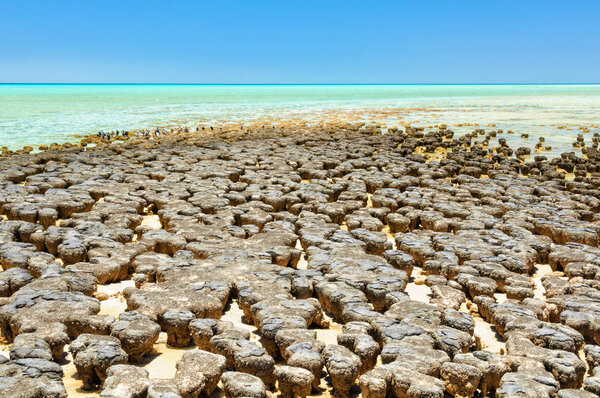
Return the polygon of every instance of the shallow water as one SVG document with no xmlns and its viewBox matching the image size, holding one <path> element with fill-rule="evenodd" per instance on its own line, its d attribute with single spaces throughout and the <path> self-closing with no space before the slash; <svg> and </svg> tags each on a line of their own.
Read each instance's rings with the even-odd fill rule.
<svg viewBox="0 0 600 398">
<path fill-rule="evenodd" d="M 230 120 L 256 120 L 297 118 L 309 120 L 340 119 L 349 118 L 383 122 L 389 126 L 408 121 L 424 126 L 446 123 L 458 133 L 470 131 L 475 127 L 454 127 L 450 125 L 468 123 L 487 128 L 488 124 L 496 124 L 498 128 L 515 130 L 515 135 L 510 139 L 531 147 L 536 143 L 539 136 L 546 136 L 546 145 L 552 145 L 554 155 L 570 148 L 581 126 L 589 127 L 591 134 L 600 131 L 595 125 L 600 124 L 600 85 L 171 85 L 1 84 L 0 89 L 0 146 L 18 149 L 25 145 L 34 145 L 75 140 L 77 135 L 90 134 L 103 130 L 125 129 L 130 130 L 177 124 L 190 125 Z M 531 134 L 528 140 L 520 141 L 520 133 Z M 388 110 L 387 113 L 372 113 L 376 110 Z M 586 143 L 591 144 L 591 138 L 586 137 Z"/>
</svg>

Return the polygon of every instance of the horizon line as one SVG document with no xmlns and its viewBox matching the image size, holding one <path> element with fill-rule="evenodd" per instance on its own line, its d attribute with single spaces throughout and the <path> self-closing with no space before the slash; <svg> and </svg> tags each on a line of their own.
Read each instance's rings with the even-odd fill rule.
<svg viewBox="0 0 600 398">
<path fill-rule="evenodd" d="M 565 83 L 549 82 L 543 82 L 517 83 L 513 82 L 501 83 L 180 83 L 164 83 L 142 82 L 127 83 L 125 82 L 0 82 L 0 85 L 179 85 L 202 86 L 308 86 L 312 85 L 327 86 L 371 86 L 375 85 L 386 86 L 414 86 L 418 85 L 425 86 L 429 85 L 434 86 L 438 85 L 449 86 L 471 86 L 484 85 L 488 86 L 517 85 L 531 86 L 536 85 L 600 85 L 600 82 L 569 82 Z"/>
</svg>

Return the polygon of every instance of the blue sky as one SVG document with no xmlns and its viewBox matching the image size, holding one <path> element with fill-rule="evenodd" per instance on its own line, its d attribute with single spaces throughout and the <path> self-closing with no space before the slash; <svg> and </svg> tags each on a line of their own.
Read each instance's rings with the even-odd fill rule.
<svg viewBox="0 0 600 398">
<path fill-rule="evenodd" d="M 442 0 L 418 1 L 224 1 L 111 1 L 5 1 L 0 5 L 0 82 L 111 82 L 192 83 L 473 83 L 600 82 L 600 0 L 544 1 L 525 0 L 455 1 Z"/>
</svg>

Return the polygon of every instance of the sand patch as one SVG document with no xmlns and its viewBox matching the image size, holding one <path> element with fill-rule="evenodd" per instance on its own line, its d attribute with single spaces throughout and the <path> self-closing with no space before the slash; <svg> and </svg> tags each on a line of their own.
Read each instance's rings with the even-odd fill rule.
<svg viewBox="0 0 600 398">
<path fill-rule="evenodd" d="M 152 215 L 147 215 L 143 216 L 141 224 L 141 226 L 146 226 L 152 229 L 161 229 L 162 227 L 159 216 L 154 214 L 150 214 Z"/>
<path fill-rule="evenodd" d="M 506 349 L 505 344 L 493 325 L 489 324 L 485 320 L 478 316 L 473 315 L 473 319 L 475 323 L 474 334 L 479 349 L 483 349 L 494 353 L 501 354 L 505 353 Z"/>
<path fill-rule="evenodd" d="M 494 297 L 497 303 L 501 304 L 504 303 L 507 299 L 507 295 L 504 293 L 494 293 Z"/>
<path fill-rule="evenodd" d="M 304 251 L 300 241 L 299 238 L 296 242 L 295 248 L 302 251 L 300 257 L 296 266 L 296 269 L 306 269 L 308 268 L 308 264 L 306 254 Z"/>
<path fill-rule="evenodd" d="M 154 345 L 152 353 L 143 358 L 139 365 L 148 371 L 150 380 L 151 379 L 173 378 L 175 376 L 176 368 L 176 363 L 180 360 L 184 353 L 194 348 L 193 346 L 181 348 L 177 347 L 173 347 L 166 344 L 167 337 L 166 333 L 161 333 L 158 340 Z"/>
<path fill-rule="evenodd" d="M 395 251 L 397 249 L 396 242 L 394 236 L 394 234 L 390 231 L 390 227 L 387 225 L 386 224 L 382 230 L 386 235 L 386 240 L 392 243 L 392 247 Z"/>
<path fill-rule="evenodd" d="M 327 344 L 337 344 L 337 336 L 342 333 L 343 325 L 336 322 L 324 312 L 323 316 L 325 320 L 329 322 L 329 328 L 325 329 L 314 329 L 317 335 L 317 339 Z"/>
<path fill-rule="evenodd" d="M 10 358 L 10 351 L 12 344 L 1 344 L 0 347 L 0 356 L 3 356 L 8 359 Z"/>
<path fill-rule="evenodd" d="M 250 341 L 258 341 L 259 337 L 257 333 L 257 329 L 254 325 L 250 325 L 244 322 L 244 317 L 243 310 L 239 306 L 236 300 L 232 300 L 227 308 L 222 315 L 221 320 L 228 321 L 232 322 L 235 326 L 244 329 L 248 330 L 250 333 Z"/>
<path fill-rule="evenodd" d="M 300 258 L 296 267 L 296 269 L 308 269 L 308 264 L 304 253 L 303 253 Z"/>
<path fill-rule="evenodd" d="M 134 287 L 135 285 L 134 281 L 130 280 L 121 281 L 121 282 L 97 286 L 97 290 L 95 296 L 100 300 L 100 315 L 111 315 L 117 319 L 119 315 L 127 310 L 127 304 L 122 292 L 126 287 Z"/>
<path fill-rule="evenodd" d="M 498 354 L 503 354 L 506 350 L 505 343 L 502 338 L 497 332 L 494 326 L 487 322 L 480 316 L 476 306 L 468 298 L 467 301 L 462 303 L 460 311 L 470 314 L 472 317 L 475 325 L 474 330 L 474 336 L 476 341 L 476 345 L 478 349 L 484 350 Z"/>
<path fill-rule="evenodd" d="M 546 275 L 553 275 L 554 271 L 549 264 L 536 264 L 533 269 L 533 274 L 531 278 L 534 284 L 534 298 L 539 299 L 545 302 L 545 289 L 542 284 L 542 277 Z"/>
<path fill-rule="evenodd" d="M 409 282 L 406 287 L 405 290 L 411 300 L 418 301 L 429 304 L 432 297 L 432 292 L 429 286 L 425 285 L 426 276 L 419 267 L 415 267 Z"/>
<path fill-rule="evenodd" d="M 100 306 L 101 306 L 100 310 L 99 315 L 110 315 L 117 319 L 118 319 L 119 315 L 127 310 L 127 303 L 123 297 L 111 297 L 107 299 L 100 302 Z"/>
<path fill-rule="evenodd" d="M 124 280 L 119 282 L 101 285 L 97 285 L 97 292 L 101 292 L 106 294 L 110 297 L 114 297 L 121 294 L 125 288 L 130 287 L 135 287 L 135 284 L 133 280 Z"/>
</svg>

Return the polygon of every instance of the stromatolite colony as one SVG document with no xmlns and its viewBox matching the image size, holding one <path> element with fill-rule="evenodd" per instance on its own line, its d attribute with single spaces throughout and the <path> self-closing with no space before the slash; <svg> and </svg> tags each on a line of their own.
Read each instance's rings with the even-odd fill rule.
<svg viewBox="0 0 600 398">
<path fill-rule="evenodd" d="M 425 132 L 411 129 L 381 135 L 375 130 L 349 126 L 246 130 L 166 136 L 157 141 L 132 140 L 85 150 L 77 147 L 0 157 L 0 265 L 0 331 L 11 347 L 10 358 L 0 357 L 0 395 L 8 397 L 66 397 L 61 366 L 67 346 L 83 384 L 107 397 L 195 397 L 221 389 L 227 397 L 305 396 L 327 384 L 338 396 L 393 397 L 491 396 L 504 397 L 590 397 L 600 393 L 600 218 L 600 157 L 592 147 L 583 159 L 570 154 L 551 160 L 519 150 L 520 161 L 505 144 L 491 152 L 471 142 L 480 132 L 457 138 L 448 130 Z M 152 379 L 138 362 L 151 352 L 162 330 L 172 346 L 187 347 L 172 379 Z M 123 291 L 128 310 L 116 317 L 102 313 L 96 285 L 132 279 L 136 285 Z M 256 326 L 261 340 L 253 339 L 247 330 L 221 317 L 234 300 L 243 311 L 245 321 Z M 478 332 L 480 325 L 492 325 L 501 338 L 502 350 L 492 350 Z M 330 319 L 342 325 L 335 344 L 319 340 L 317 331 L 328 328 Z M 141 224 L 145 214 L 158 214 L 162 229 L 153 229 Z M 406 289 L 417 281 L 430 295 L 419 298 Z M 427 153 L 443 154 L 427 162 Z"/>
</svg>

